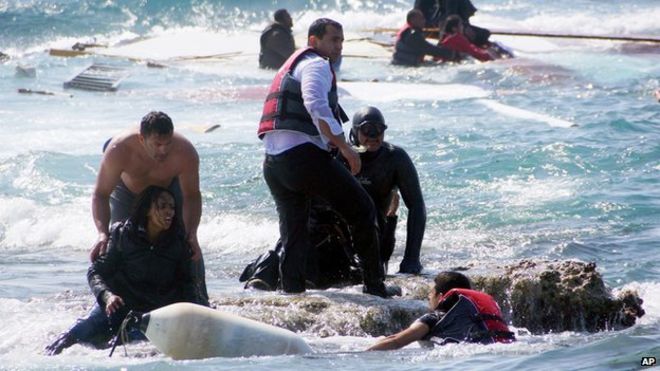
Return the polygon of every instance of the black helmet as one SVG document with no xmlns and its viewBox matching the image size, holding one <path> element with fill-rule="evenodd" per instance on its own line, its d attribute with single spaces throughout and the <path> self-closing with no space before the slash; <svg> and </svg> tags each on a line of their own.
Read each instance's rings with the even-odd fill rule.
<svg viewBox="0 0 660 371">
<path fill-rule="evenodd" d="M 354 115 L 352 121 L 352 127 L 351 132 L 349 138 L 352 144 L 359 145 L 357 132 L 363 125 L 367 124 L 371 124 L 375 127 L 380 127 L 380 132 L 384 131 L 387 127 L 385 120 L 380 110 L 375 107 L 371 106 L 366 106 L 357 111 Z"/>
</svg>

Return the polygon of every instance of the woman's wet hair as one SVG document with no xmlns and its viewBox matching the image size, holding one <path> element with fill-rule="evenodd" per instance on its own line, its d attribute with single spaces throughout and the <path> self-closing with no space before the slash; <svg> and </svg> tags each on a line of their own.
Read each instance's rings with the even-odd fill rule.
<svg viewBox="0 0 660 371">
<path fill-rule="evenodd" d="M 147 114 L 142 118 L 140 128 L 140 134 L 145 138 L 153 134 L 158 135 L 171 135 L 173 132 L 173 124 L 171 119 L 168 115 L 163 112 L 159 111 L 152 111 Z"/>
<path fill-rule="evenodd" d="M 446 293 L 452 289 L 459 288 L 468 289 L 472 288 L 470 281 L 468 277 L 458 272 L 452 271 L 442 271 L 435 277 L 434 281 L 436 293 Z"/>
<path fill-rule="evenodd" d="M 174 206 L 176 211 L 176 199 L 171 191 L 165 188 L 159 186 L 151 185 L 146 188 L 136 197 L 130 219 L 136 227 L 140 226 L 146 229 L 148 222 L 148 214 L 151 206 L 155 204 L 162 193 L 168 193 L 174 200 L 175 204 Z M 178 216 L 175 211 L 172 222 L 168 231 L 168 233 L 174 233 L 178 225 Z"/>
<path fill-rule="evenodd" d="M 332 26 L 339 30 L 342 30 L 342 25 L 338 22 L 328 18 L 319 18 L 313 22 L 310 26 L 308 30 L 308 38 L 313 35 L 321 40 L 327 31 L 327 26 Z"/>
</svg>

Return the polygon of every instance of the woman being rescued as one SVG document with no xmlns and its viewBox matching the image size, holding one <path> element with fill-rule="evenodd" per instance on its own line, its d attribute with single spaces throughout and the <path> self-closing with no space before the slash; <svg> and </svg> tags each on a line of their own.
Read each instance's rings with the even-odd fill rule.
<svg viewBox="0 0 660 371">
<path fill-rule="evenodd" d="M 116 223 L 112 226 L 107 252 L 96 260 L 87 272 L 88 283 L 97 302 L 87 317 L 78 321 L 70 330 L 62 334 L 52 343 L 46 347 L 46 354 L 55 355 L 76 343 L 80 343 L 100 348 L 109 346 L 108 342 L 116 332 L 129 311 L 147 312 L 177 302 L 195 302 L 195 292 L 190 270 L 191 251 L 186 241 L 182 224 L 178 220 L 174 195 L 167 189 L 156 186 L 149 186 L 137 197 L 132 214 L 126 221 Z M 140 332 L 129 333 L 129 340 L 147 340 Z"/>
</svg>

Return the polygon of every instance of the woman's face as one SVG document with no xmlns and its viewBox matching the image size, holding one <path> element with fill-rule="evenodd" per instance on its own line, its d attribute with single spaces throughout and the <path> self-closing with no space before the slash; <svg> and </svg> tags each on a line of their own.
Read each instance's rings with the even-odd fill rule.
<svg viewBox="0 0 660 371">
<path fill-rule="evenodd" d="M 148 213 L 149 224 L 161 230 L 166 230 L 170 228 L 175 214 L 175 202 L 173 197 L 168 192 L 162 192 L 151 206 Z"/>
<path fill-rule="evenodd" d="M 429 309 L 434 311 L 437 307 L 441 298 L 442 298 L 442 293 L 437 293 L 435 288 L 435 284 L 431 283 L 429 292 L 428 297 Z"/>
</svg>

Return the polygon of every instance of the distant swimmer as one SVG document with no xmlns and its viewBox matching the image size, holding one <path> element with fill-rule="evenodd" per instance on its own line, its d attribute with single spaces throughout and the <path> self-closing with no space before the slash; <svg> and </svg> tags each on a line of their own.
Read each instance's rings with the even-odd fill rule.
<svg viewBox="0 0 660 371">
<path fill-rule="evenodd" d="M 660 101 L 660 89 L 659 89 L 655 91 L 655 95 L 656 101 L 657 99 L 659 103 Z"/>
<path fill-rule="evenodd" d="M 199 183 L 199 157 L 193 145 L 181 135 L 174 132 L 172 120 L 168 115 L 162 112 L 153 111 L 143 117 L 139 129 L 113 138 L 107 145 L 100 166 L 92 199 L 92 211 L 94 223 L 98 232 L 98 238 L 91 250 L 90 257 L 92 262 L 105 253 L 109 236 L 108 228 L 112 223 L 125 220 L 130 214 L 130 210 L 136 195 L 152 184 L 170 189 L 176 198 L 188 242 L 193 254 L 193 274 L 198 292 L 198 304 L 208 305 L 208 295 L 206 291 L 202 254 L 197 237 L 197 232 L 202 210 Z"/>
<path fill-rule="evenodd" d="M 300 293 L 306 290 L 305 264 L 310 247 L 308 226 L 309 204 L 312 197 L 318 197 L 329 203 L 333 209 L 337 210 L 352 228 L 357 253 L 360 258 L 365 293 L 385 297 L 389 295 L 384 284 L 385 275 L 380 261 L 375 209 L 370 197 L 351 174 L 359 172 L 361 164 L 359 154 L 346 142 L 341 124 L 348 119 L 338 103 L 336 77 L 331 64 L 341 56 L 344 37 L 342 26 L 338 22 L 322 17 L 311 24 L 308 31 L 308 47 L 295 52 L 279 70 L 272 83 L 258 128 L 258 137 L 264 141 L 265 157 L 263 168 L 264 177 L 274 199 L 279 217 L 283 254 L 280 265 L 282 291 L 289 293 Z M 350 165 L 350 172 L 330 154 L 331 146 L 338 150 Z"/>
<path fill-rule="evenodd" d="M 436 276 L 429 292 L 428 299 L 430 313 L 426 314 L 415 321 L 406 329 L 396 334 L 383 338 L 367 350 L 391 350 L 401 348 L 415 341 L 427 341 L 431 344 L 444 345 L 450 343 L 468 342 L 485 344 L 489 344 L 497 342 L 508 343 L 515 341 L 515 337 L 503 319 L 498 303 L 489 295 L 480 291 L 472 290 L 470 281 L 466 276 L 457 272 L 447 271 L 440 273 Z"/>
<path fill-rule="evenodd" d="M 431 44 L 425 38 L 423 30 L 425 22 L 424 16 L 419 9 L 413 9 L 407 13 L 406 24 L 398 31 L 395 45 L 395 49 L 392 60 L 392 64 L 407 66 L 420 66 L 424 61 L 424 57 L 427 55 L 443 59 L 450 59 L 453 54 L 451 50 Z"/>
<path fill-rule="evenodd" d="M 458 15 L 453 15 L 446 18 L 443 29 L 441 30 L 439 44 L 440 45 L 452 51 L 453 57 L 447 61 L 460 62 L 466 54 L 483 62 L 496 59 L 498 57 L 497 53 L 486 48 L 482 48 L 470 42 L 464 34 L 464 25 L 462 20 Z"/>
<path fill-rule="evenodd" d="M 88 283 L 97 302 L 86 318 L 78 321 L 70 330 L 62 334 L 52 343 L 45 348 L 48 355 L 58 355 L 64 349 L 78 343 L 104 348 L 108 346 L 108 342 L 117 331 L 130 310 L 146 312 L 177 302 L 196 302 L 196 291 L 191 274 L 190 251 L 178 213 L 174 194 L 170 190 L 156 186 L 149 186 L 137 196 L 133 211 L 129 218 L 112 226 L 107 252 L 94 261 L 87 274 Z M 142 334 L 136 331 L 129 334 L 129 340 L 147 340 Z"/>
<path fill-rule="evenodd" d="M 271 69 L 279 69 L 295 50 L 295 42 L 292 33 L 293 22 L 291 17 L 286 9 L 279 9 L 274 14 L 274 22 L 263 30 L 260 39 L 260 44 L 261 48 L 259 56 L 259 62 L 260 68 Z"/>
</svg>

